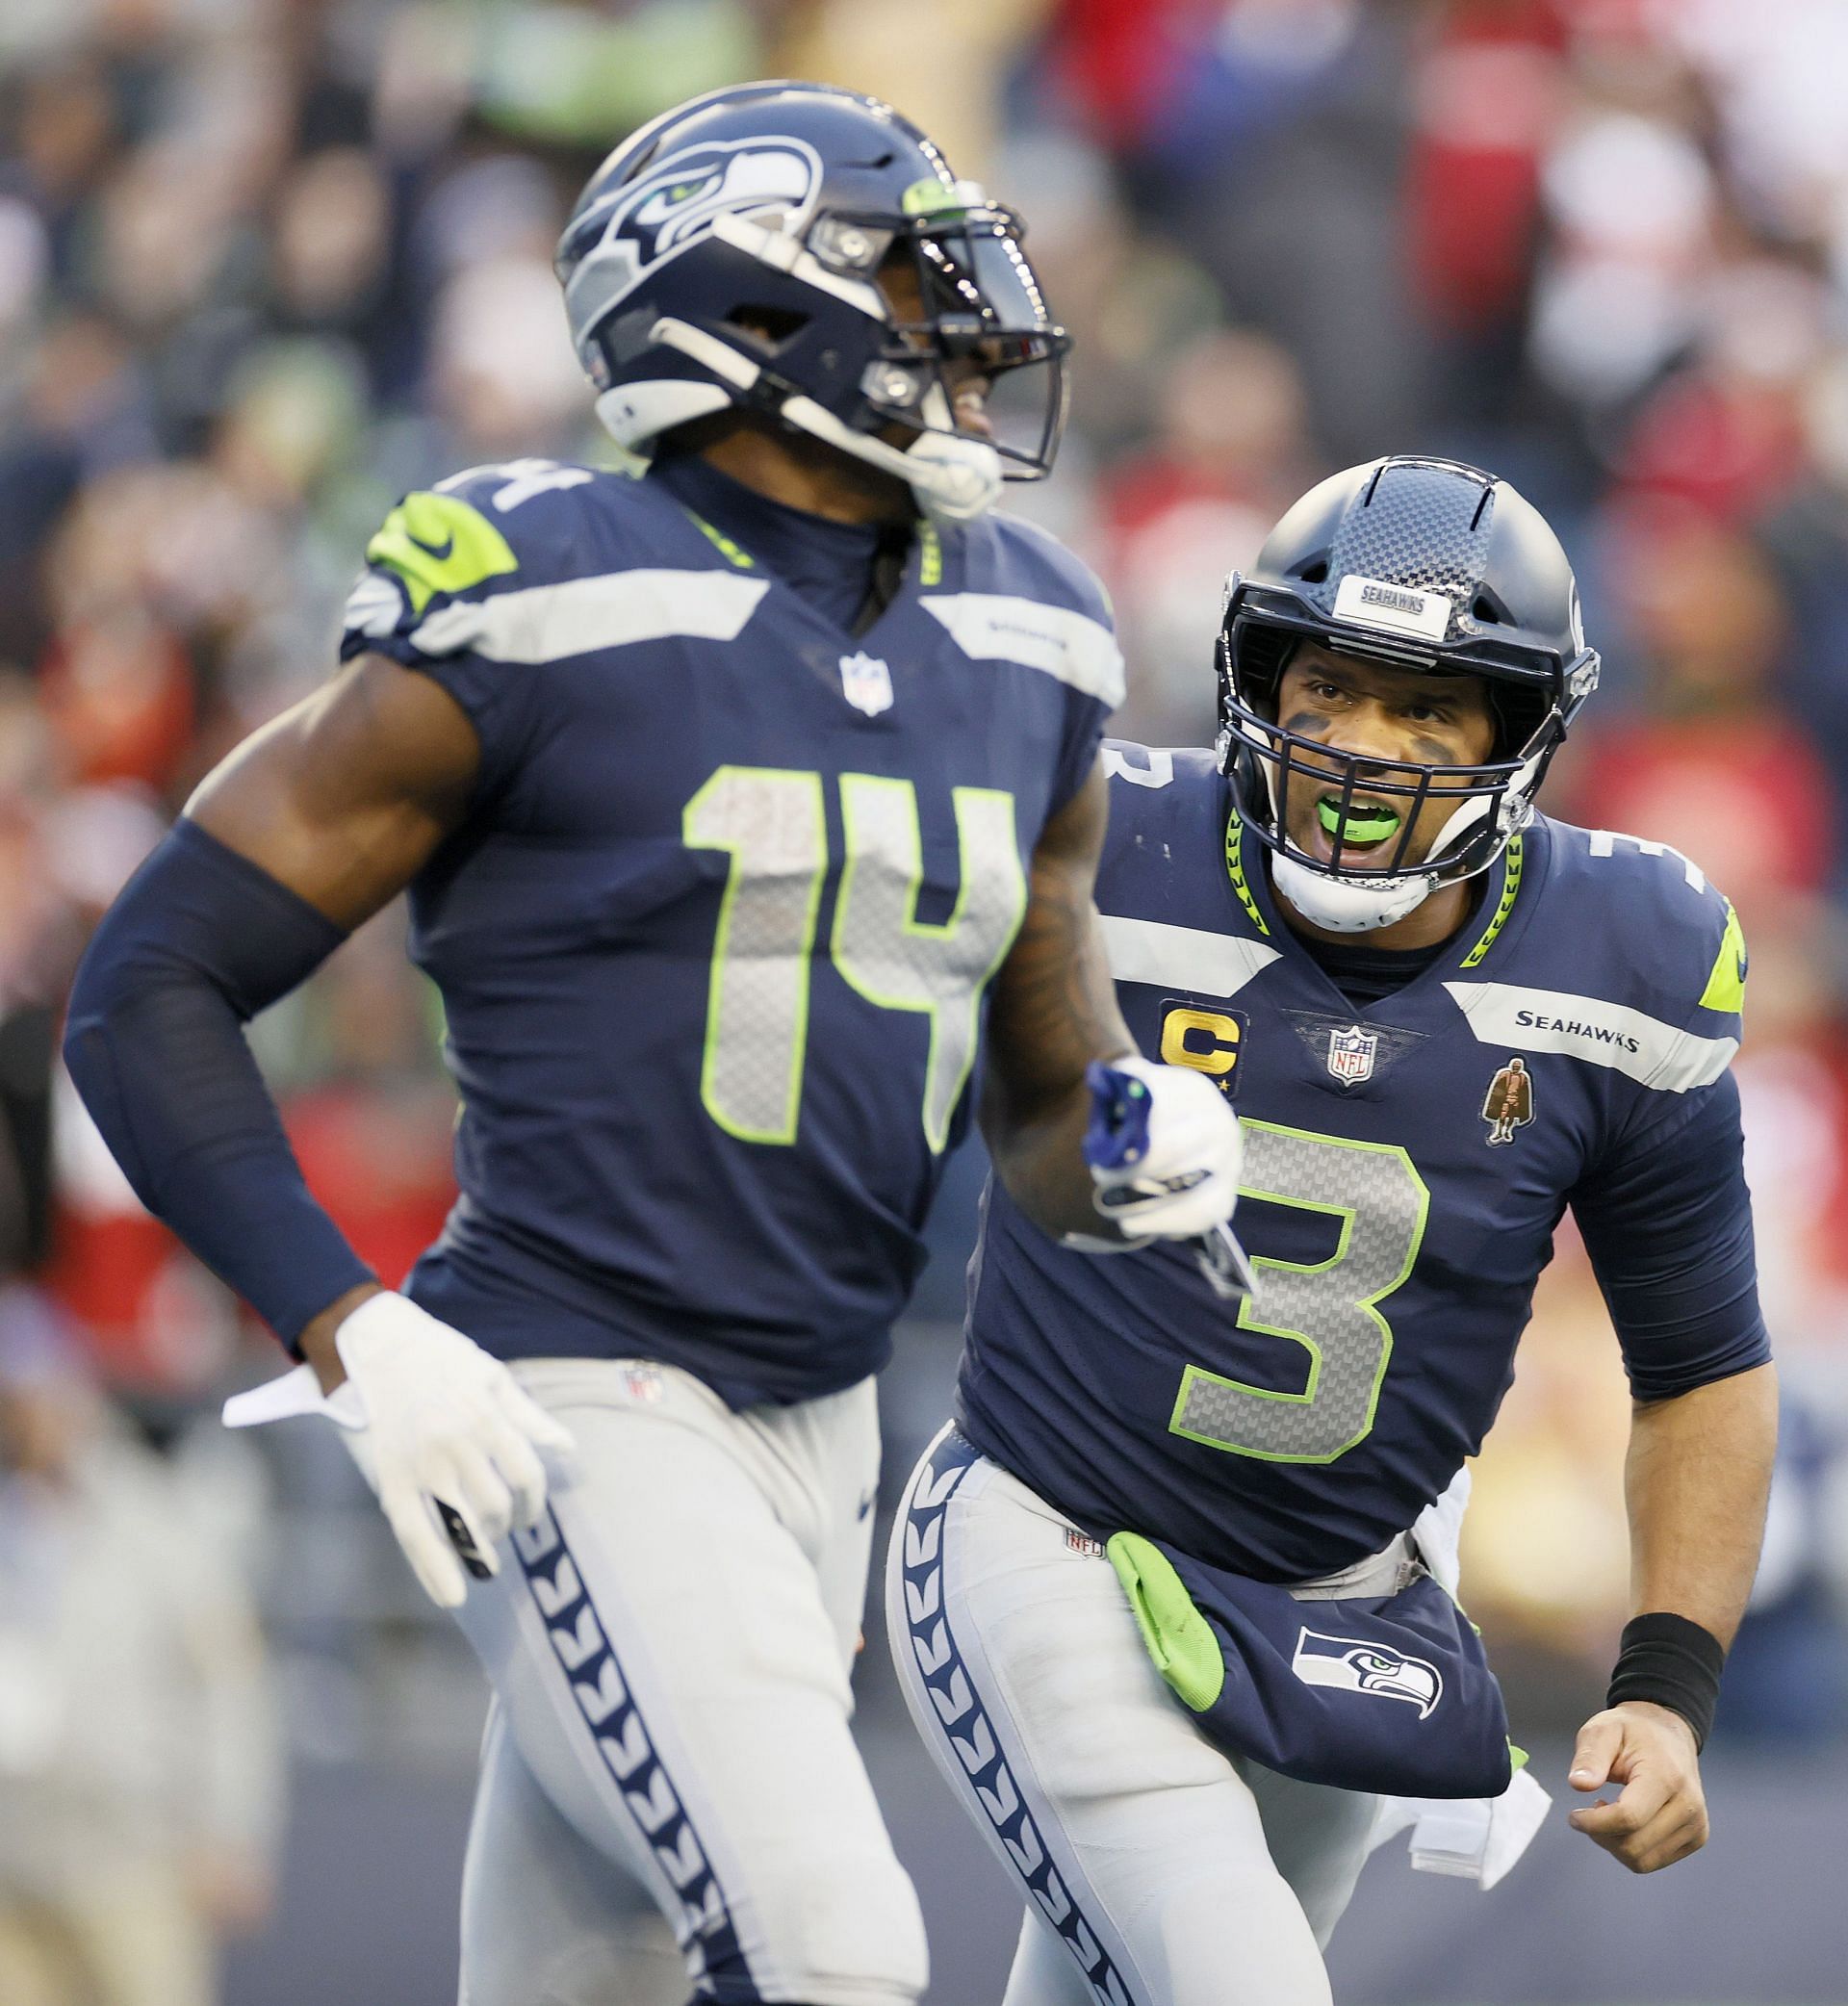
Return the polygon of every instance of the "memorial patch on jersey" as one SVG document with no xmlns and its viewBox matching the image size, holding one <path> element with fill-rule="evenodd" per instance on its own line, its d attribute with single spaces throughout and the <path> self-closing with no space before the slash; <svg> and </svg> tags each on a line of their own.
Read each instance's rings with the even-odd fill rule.
<svg viewBox="0 0 1848 2006">
<path fill-rule="evenodd" d="M 1205 1009 L 1190 999 L 1169 997 L 1163 1001 L 1159 1056 L 1164 1064 L 1182 1067 L 1207 1074 L 1229 1100 L 1236 1094 L 1241 1080 L 1240 1064 L 1248 1035 L 1248 1016 L 1242 1011 Z"/>
<path fill-rule="evenodd" d="M 1481 1109 L 1481 1119 L 1490 1126 L 1486 1141 L 1492 1145 L 1512 1144 L 1517 1130 L 1534 1119 L 1533 1081 L 1521 1056 L 1513 1056 L 1492 1077 Z"/>
<path fill-rule="evenodd" d="M 1302 1684 L 1400 1700 L 1417 1707 L 1421 1719 L 1428 1717 L 1443 1696 L 1443 1678 L 1435 1665 L 1425 1659 L 1389 1650 L 1372 1641 L 1328 1635 L 1304 1627 L 1300 1632 L 1292 1659 L 1292 1669 Z"/>
</svg>

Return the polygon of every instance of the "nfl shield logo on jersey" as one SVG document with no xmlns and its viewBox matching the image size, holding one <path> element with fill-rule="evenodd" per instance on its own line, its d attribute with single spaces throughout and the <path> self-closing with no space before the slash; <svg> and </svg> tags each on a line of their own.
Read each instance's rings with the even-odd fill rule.
<svg viewBox="0 0 1848 2006">
<path fill-rule="evenodd" d="M 1292 1659 L 1292 1669 L 1303 1684 L 1403 1700 L 1417 1708 L 1421 1718 L 1427 1717 L 1443 1695 L 1443 1679 L 1435 1664 L 1364 1639 L 1327 1635 L 1302 1627 Z"/>
<path fill-rule="evenodd" d="M 1328 1036 L 1326 1062 L 1329 1073 L 1346 1086 L 1360 1084 L 1373 1076 L 1379 1037 L 1356 1024 L 1345 1029 L 1331 1030 Z"/>
<path fill-rule="evenodd" d="M 894 699 L 892 681 L 886 662 L 860 652 L 840 657 L 839 665 L 844 695 L 852 706 L 869 718 L 890 708 Z"/>
</svg>

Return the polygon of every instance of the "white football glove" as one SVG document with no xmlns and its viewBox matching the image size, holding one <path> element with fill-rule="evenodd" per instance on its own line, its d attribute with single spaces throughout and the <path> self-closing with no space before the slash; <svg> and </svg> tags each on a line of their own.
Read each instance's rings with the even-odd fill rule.
<svg viewBox="0 0 1848 2006">
<path fill-rule="evenodd" d="M 542 1453 L 567 1463 L 576 1447 L 570 1432 L 523 1391 L 505 1365 L 402 1296 L 389 1291 L 367 1299 L 338 1325 L 334 1342 L 348 1377 L 332 1395 L 322 1399 L 311 1366 L 227 1402 L 225 1424 L 246 1426 L 295 1413 L 319 1411 L 352 1431 L 350 1445 L 420 1583 L 439 1607 L 458 1608 L 467 1597 L 464 1564 L 480 1579 L 499 1573 L 498 1546 L 513 1527 L 531 1526 L 545 1510 L 548 1479 Z"/>
<path fill-rule="evenodd" d="M 1219 1090 L 1199 1071 L 1125 1057 L 1092 1069 L 1093 1093 L 1100 1093 L 1099 1079 L 1127 1076 L 1129 1107 L 1121 1091 L 1116 1097 L 1120 1120 L 1106 1139 L 1095 1117 L 1085 1149 L 1096 1189 L 1092 1203 L 1133 1242 L 1160 1239 L 1191 1240 L 1211 1234 L 1231 1217 L 1237 1197 L 1243 1144 L 1238 1119 Z"/>
</svg>

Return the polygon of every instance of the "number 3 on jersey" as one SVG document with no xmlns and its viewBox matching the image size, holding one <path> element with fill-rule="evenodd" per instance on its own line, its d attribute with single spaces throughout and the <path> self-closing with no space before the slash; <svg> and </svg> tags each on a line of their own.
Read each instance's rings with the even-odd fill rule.
<svg viewBox="0 0 1848 2006">
<path fill-rule="evenodd" d="M 815 771 L 726 766 L 717 769 L 682 810 L 682 837 L 689 847 L 728 851 L 731 862 L 713 946 L 701 1086 L 702 1101 L 716 1123 L 740 1140 L 787 1145 L 796 1140 L 808 1027 L 810 968 L 829 855 L 823 777 Z M 943 924 L 920 923 L 915 916 L 922 873 L 922 840 L 914 789 L 908 780 L 848 773 L 838 780 L 845 853 L 828 948 L 837 971 L 856 991 L 879 1008 L 926 1014 L 930 1021 L 921 1118 L 931 1151 L 941 1151 L 975 1054 L 982 994 L 1018 929 L 1027 903 L 1011 793 L 977 787 L 952 788 L 960 856 L 960 887 L 954 911 Z"/>
<path fill-rule="evenodd" d="M 1289 1341 L 1309 1352 L 1306 1387 L 1300 1394 L 1265 1390 L 1188 1365 L 1169 1424 L 1170 1431 L 1227 1453 L 1281 1462 L 1331 1463 L 1369 1434 L 1395 1338 L 1380 1306 L 1410 1275 L 1425 1229 L 1429 1192 L 1402 1146 L 1345 1140 L 1247 1119 L 1241 1196 L 1333 1216 L 1341 1222 L 1336 1251 L 1322 1263 L 1299 1265 L 1253 1255 L 1259 1292 L 1241 1304 L 1239 1327 Z"/>
</svg>

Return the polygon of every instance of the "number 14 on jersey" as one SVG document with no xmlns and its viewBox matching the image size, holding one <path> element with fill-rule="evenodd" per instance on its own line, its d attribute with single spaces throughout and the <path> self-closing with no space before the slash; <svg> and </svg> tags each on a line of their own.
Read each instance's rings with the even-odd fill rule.
<svg viewBox="0 0 1848 2006">
<path fill-rule="evenodd" d="M 724 765 L 717 769 L 682 810 L 682 838 L 688 847 L 729 852 L 730 865 L 713 944 L 701 1082 L 702 1101 L 713 1120 L 741 1141 L 786 1145 L 796 1141 L 810 1015 L 810 981 L 823 892 L 830 867 L 824 776 L 814 771 Z M 941 1151 L 976 1053 L 982 994 L 1017 932 L 1026 905 L 1026 884 L 1017 846 L 1014 796 L 1002 790 L 959 786 L 951 789 L 959 847 L 960 887 L 954 910 L 940 925 L 917 920 L 924 851 L 914 786 L 903 778 L 848 773 L 837 780 L 844 849 L 827 949 L 834 966 L 853 990 L 878 1009 L 924 1014 L 930 1020 L 920 1116 L 931 1151 Z"/>
</svg>

